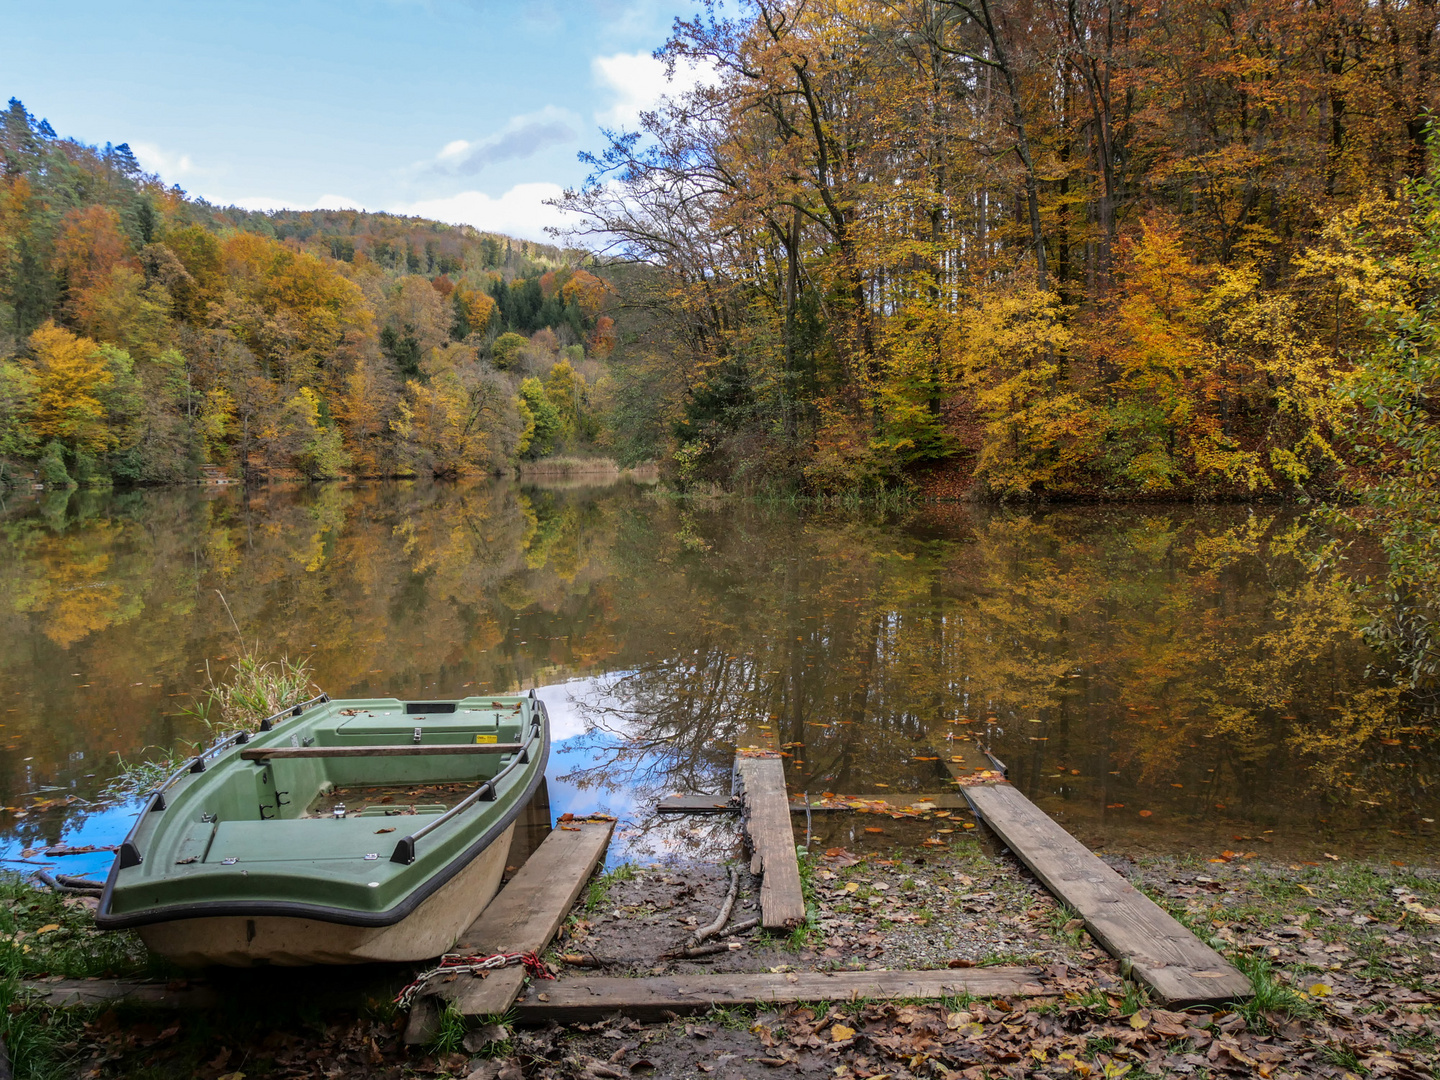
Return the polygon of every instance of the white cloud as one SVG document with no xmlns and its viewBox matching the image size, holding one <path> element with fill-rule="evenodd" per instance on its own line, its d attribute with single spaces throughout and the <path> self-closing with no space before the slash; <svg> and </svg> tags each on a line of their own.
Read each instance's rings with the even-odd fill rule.
<svg viewBox="0 0 1440 1080">
<path fill-rule="evenodd" d="M 551 105 L 538 111 L 513 117 L 498 132 L 474 142 L 463 139 L 454 140 L 446 144 L 431 161 L 421 163 L 417 169 L 448 175 L 475 175 L 488 166 L 527 158 L 550 148 L 576 139 L 580 119 L 568 110 Z"/>
<path fill-rule="evenodd" d="M 158 174 L 164 179 L 173 181 L 177 177 L 200 174 L 206 171 L 197 168 L 188 154 L 167 152 L 154 143 L 142 142 L 133 142 L 131 146 L 132 151 L 140 164 L 145 171 Z"/>
<path fill-rule="evenodd" d="M 664 63 L 648 53 L 638 52 L 633 54 L 621 53 L 597 57 L 591 62 L 596 81 L 615 95 L 616 100 L 610 108 L 596 112 L 594 119 L 603 126 L 613 128 L 637 126 L 641 112 L 653 108 L 663 96 L 678 97 L 700 85 L 710 85 L 719 80 L 713 65 L 679 64 L 676 68 L 673 79 L 667 80 Z"/>
<path fill-rule="evenodd" d="M 454 224 L 469 224 L 481 230 L 501 233 L 523 239 L 545 242 L 555 242 L 544 230 L 547 226 L 560 227 L 568 224 L 568 217 L 555 207 L 545 205 L 546 200 L 558 198 L 564 191 L 559 185 L 547 182 L 519 183 L 496 198 L 479 191 L 468 191 L 445 197 L 424 200 L 392 207 L 392 212 L 420 216 Z"/>
</svg>

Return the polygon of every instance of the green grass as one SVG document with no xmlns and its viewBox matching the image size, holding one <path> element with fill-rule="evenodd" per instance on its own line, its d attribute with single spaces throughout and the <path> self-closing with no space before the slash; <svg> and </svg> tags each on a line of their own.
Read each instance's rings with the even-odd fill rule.
<svg viewBox="0 0 1440 1080">
<path fill-rule="evenodd" d="M 1051 913 L 1047 922 L 1049 929 L 1059 938 L 1066 941 L 1073 947 L 1080 947 L 1086 932 L 1084 925 L 1069 929 L 1065 928 L 1071 923 L 1080 917 L 1077 912 L 1067 904 L 1059 903 Z"/>
<path fill-rule="evenodd" d="M 1091 1058 L 1102 1053 L 1112 1053 L 1118 1045 L 1115 1039 L 1107 1037 L 1092 1037 L 1087 1040 L 1084 1050 L 1084 1056 Z"/>
<path fill-rule="evenodd" d="M 797 951 L 823 938 L 823 934 L 819 925 L 819 903 L 814 882 L 815 863 L 811 854 L 802 847 L 796 849 L 802 893 L 805 907 L 805 922 L 791 930 L 784 940 L 784 947 L 791 951 Z"/>
<path fill-rule="evenodd" d="M 502 1033 L 501 1037 L 483 1043 L 476 1052 L 479 1056 L 487 1058 L 511 1057 L 515 1048 L 513 1036 L 516 1014 L 513 1008 L 504 1013 L 486 1015 L 478 1018 L 471 1030 L 483 1032 L 494 1027 Z"/>
<path fill-rule="evenodd" d="M 43 975 L 59 975 L 67 977 L 169 975 L 172 971 L 153 960 L 133 933 L 98 933 L 89 914 L 80 904 L 65 904 L 66 896 L 33 888 L 11 874 L 0 878 L 0 1032 L 9 1050 L 16 1075 L 46 1080 L 70 1074 L 66 1064 L 72 1053 L 66 1047 L 81 1037 L 84 1025 L 98 1010 L 53 1010 L 30 1002 L 22 987 L 22 980 Z"/>
<path fill-rule="evenodd" d="M 1315 1005 L 1301 993 L 1277 978 L 1273 965 L 1261 956 L 1235 955 L 1231 959 L 1251 983 L 1253 997 L 1234 1005 L 1235 1011 L 1244 1017 L 1249 1028 L 1263 1033 L 1272 1030 L 1276 1019 L 1306 1019 L 1319 1015 Z"/>
<path fill-rule="evenodd" d="M 705 1021 L 716 1026 L 732 1030 L 745 1030 L 750 1027 L 753 1010 L 746 1009 L 738 1006 L 717 1006 L 712 1007 L 710 1011 L 703 1016 Z"/>
<path fill-rule="evenodd" d="M 1364 1069 L 1360 1064 L 1357 1053 L 1353 1048 L 1343 1044 L 1335 1044 L 1331 1043 L 1319 1048 L 1319 1056 L 1328 1063 L 1356 1074 L 1363 1076 L 1369 1075 L 1369 1070 Z"/>
<path fill-rule="evenodd" d="M 461 1050 L 467 1030 L 465 1018 L 453 1002 L 447 1002 L 438 1019 L 438 1026 L 433 1036 L 427 1043 L 427 1049 L 438 1055 L 454 1053 Z"/>
<path fill-rule="evenodd" d="M 949 1013 L 968 1010 L 978 999 L 967 990 L 957 995 L 940 999 L 942 1007 L 947 1014 Z"/>
<path fill-rule="evenodd" d="M 616 883 L 633 880 L 638 872 L 632 864 L 624 863 L 607 872 L 597 875 L 589 882 L 583 907 L 587 913 L 593 913 L 608 906 L 611 890 Z"/>
</svg>

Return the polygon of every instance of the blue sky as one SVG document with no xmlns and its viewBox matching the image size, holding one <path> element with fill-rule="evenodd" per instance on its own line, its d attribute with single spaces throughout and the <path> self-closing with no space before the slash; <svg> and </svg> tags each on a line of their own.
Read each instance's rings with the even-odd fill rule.
<svg viewBox="0 0 1440 1080">
<path fill-rule="evenodd" d="M 539 240 L 557 217 L 543 202 L 585 178 L 576 151 L 600 148 L 599 127 L 629 123 L 662 93 L 675 92 L 650 54 L 665 38 L 674 16 L 693 12 L 694 0 L 240 0 L 23 2 L 0 0 L 0 99 L 16 96 L 61 134 L 93 143 L 129 143 L 146 168 L 212 202 L 262 209 L 345 205 L 423 215 Z"/>
</svg>

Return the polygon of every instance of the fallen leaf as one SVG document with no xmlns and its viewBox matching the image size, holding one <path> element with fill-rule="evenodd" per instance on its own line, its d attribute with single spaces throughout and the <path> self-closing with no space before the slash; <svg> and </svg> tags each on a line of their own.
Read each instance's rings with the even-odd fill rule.
<svg viewBox="0 0 1440 1080">
<path fill-rule="evenodd" d="M 846 1026 L 842 1024 L 837 1023 L 832 1026 L 830 1033 L 832 1042 L 840 1042 L 851 1038 L 856 1034 L 855 1029 Z"/>
<path fill-rule="evenodd" d="M 1153 811 L 1149 810 L 1143 810 L 1139 812 L 1139 816 L 1148 818 L 1153 815 Z"/>
<path fill-rule="evenodd" d="M 395 827 L 390 827 L 386 828 L 383 828 L 376 830 L 376 835 L 381 834 L 390 833 L 395 831 Z"/>
<path fill-rule="evenodd" d="M 41 927 L 34 932 L 37 934 L 43 934 L 61 929 L 60 924 L 56 923 L 52 923 Z"/>
</svg>

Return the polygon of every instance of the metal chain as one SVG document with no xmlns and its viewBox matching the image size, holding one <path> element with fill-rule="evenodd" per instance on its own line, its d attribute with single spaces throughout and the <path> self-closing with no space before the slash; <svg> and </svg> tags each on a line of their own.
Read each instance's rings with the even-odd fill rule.
<svg viewBox="0 0 1440 1080">
<path fill-rule="evenodd" d="M 518 952 L 513 953 L 499 953 L 486 957 L 457 954 L 445 954 L 437 966 L 422 973 L 400 991 L 394 1000 L 397 1006 L 408 1009 L 417 995 L 432 978 L 444 974 L 477 973 L 522 964 L 529 974 L 539 979 L 555 979 L 554 975 L 535 952 Z"/>
</svg>

